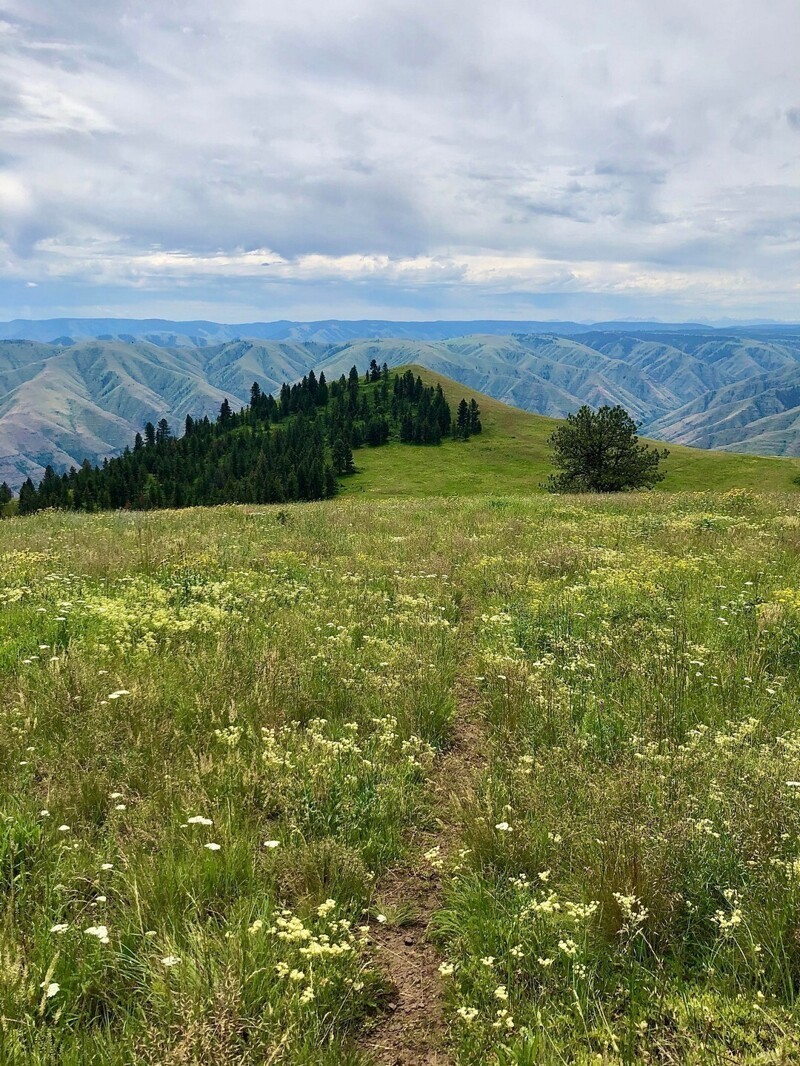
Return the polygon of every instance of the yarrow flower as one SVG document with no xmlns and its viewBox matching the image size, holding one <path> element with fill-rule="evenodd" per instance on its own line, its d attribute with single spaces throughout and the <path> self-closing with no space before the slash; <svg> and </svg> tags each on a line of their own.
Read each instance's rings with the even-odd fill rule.
<svg viewBox="0 0 800 1066">
<path fill-rule="evenodd" d="M 206 826 L 210 826 L 213 824 L 213 820 L 200 815 L 196 815 L 188 818 L 187 820 L 187 824 L 198 824 Z"/>
<path fill-rule="evenodd" d="M 478 1015 L 478 1011 L 477 1008 L 471 1007 L 459 1007 L 456 1012 L 458 1016 L 462 1018 L 468 1024 L 473 1022 Z"/>
<path fill-rule="evenodd" d="M 98 926 L 94 926 L 88 927 L 85 931 L 86 934 L 96 937 L 101 943 L 105 944 L 109 943 L 108 928 L 104 925 L 100 925 Z"/>
<path fill-rule="evenodd" d="M 174 955 L 168 955 L 160 959 L 162 965 L 168 968 L 173 967 L 180 964 L 182 960 L 178 957 Z"/>
<path fill-rule="evenodd" d="M 280 840 L 268 840 L 264 842 L 264 847 L 271 849 L 277 848 L 280 844 Z"/>
<path fill-rule="evenodd" d="M 214 842 L 210 842 L 203 845 L 205 849 L 212 851 L 216 851 L 220 850 L 221 846 L 220 844 Z"/>
</svg>

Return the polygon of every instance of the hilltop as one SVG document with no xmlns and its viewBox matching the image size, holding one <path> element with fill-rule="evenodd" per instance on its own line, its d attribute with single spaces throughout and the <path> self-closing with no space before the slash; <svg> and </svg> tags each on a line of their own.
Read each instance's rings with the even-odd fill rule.
<svg viewBox="0 0 800 1066">
<path fill-rule="evenodd" d="M 653 438 L 692 446 L 753 453 L 794 455 L 800 453 L 800 330 L 752 327 L 731 333 L 700 327 L 589 330 L 571 335 L 553 332 L 500 334 L 490 333 L 423 338 L 408 335 L 352 337 L 342 323 L 341 336 L 326 328 L 280 339 L 221 339 L 210 332 L 202 344 L 191 344 L 184 334 L 155 332 L 142 339 L 125 332 L 95 339 L 64 337 L 56 344 L 27 340 L 0 340 L 0 478 L 17 488 L 27 476 L 41 477 L 46 463 L 61 471 L 87 458 L 93 463 L 118 453 L 147 422 L 166 418 L 173 424 L 215 413 L 226 397 L 235 408 L 246 403 L 254 380 L 268 393 L 312 371 L 334 378 L 354 365 L 362 372 L 373 358 L 392 367 L 417 364 L 515 407 L 558 419 L 582 405 L 622 404 Z"/>
<path fill-rule="evenodd" d="M 385 496 L 466 495 L 477 494 L 512 495 L 536 492 L 552 470 L 547 441 L 559 421 L 512 407 L 425 368 L 413 364 L 409 368 L 430 386 L 440 384 L 451 407 L 463 397 L 479 403 L 483 433 L 467 443 L 448 441 L 437 448 L 415 449 L 413 464 L 406 461 L 399 445 L 356 452 L 357 474 L 347 482 L 346 492 Z M 726 490 L 738 487 L 764 491 L 795 490 L 794 480 L 800 473 L 800 460 L 709 451 L 678 445 L 669 445 L 670 455 L 665 465 L 666 478 L 656 491 L 677 491 Z"/>
<path fill-rule="evenodd" d="M 92 510 L 133 506 L 141 508 L 234 502 L 284 502 L 333 496 L 340 490 L 356 496 L 512 495 L 538 493 L 552 469 L 549 439 L 559 420 L 519 410 L 417 364 L 384 371 L 377 384 L 365 384 L 354 368 L 331 381 L 331 401 L 324 375 L 319 379 L 325 393 L 319 392 L 313 371 L 297 386 L 282 385 L 279 399 L 253 388 L 259 399 L 235 414 L 224 400 L 214 419 L 187 417 L 184 427 L 148 423 L 151 448 L 139 433 L 126 443 L 123 456 L 63 478 L 48 472 L 37 497 L 26 481 L 21 513 L 53 506 Z M 750 489 L 793 492 L 800 470 L 800 460 L 709 451 L 679 445 L 672 447 L 660 491 Z M 415 379 L 431 400 L 438 394 L 449 405 L 434 435 L 401 429 L 402 413 L 395 404 L 390 414 L 388 399 L 407 378 Z M 451 421 L 462 402 L 475 408 L 483 431 L 467 440 L 451 435 Z M 356 449 L 348 460 L 331 451 L 336 440 L 340 452 L 346 442 Z M 308 404 L 301 400 L 308 382 L 310 390 Z M 338 398 L 349 395 L 346 411 Z M 416 418 L 417 407 L 411 406 L 408 415 Z"/>
</svg>

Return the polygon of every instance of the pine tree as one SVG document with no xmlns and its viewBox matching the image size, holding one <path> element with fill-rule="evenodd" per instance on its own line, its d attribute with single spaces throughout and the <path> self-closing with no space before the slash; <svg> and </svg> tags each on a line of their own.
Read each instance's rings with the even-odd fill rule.
<svg viewBox="0 0 800 1066">
<path fill-rule="evenodd" d="M 33 514 L 38 509 L 38 499 L 36 489 L 31 478 L 29 476 L 20 488 L 18 514 L 23 515 Z"/>
<path fill-rule="evenodd" d="M 458 439 L 466 439 L 469 435 L 469 428 L 470 420 L 469 407 L 466 400 L 462 398 L 458 406 L 457 415 L 454 431 L 454 436 Z"/>
<path fill-rule="evenodd" d="M 553 450 L 553 464 L 560 472 L 549 477 L 546 487 L 552 492 L 616 492 L 652 487 L 666 476 L 658 466 L 670 453 L 665 449 L 652 448 L 639 442 L 636 423 L 621 406 L 603 406 L 596 412 L 585 404 L 551 435 L 550 444 Z"/>
</svg>

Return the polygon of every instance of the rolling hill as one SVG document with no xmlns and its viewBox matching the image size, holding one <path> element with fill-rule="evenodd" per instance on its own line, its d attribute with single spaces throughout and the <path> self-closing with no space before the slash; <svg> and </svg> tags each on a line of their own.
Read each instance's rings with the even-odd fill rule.
<svg viewBox="0 0 800 1066">
<path fill-rule="evenodd" d="M 385 496 L 482 495 L 495 496 L 525 494 L 539 490 L 551 470 L 547 440 L 557 424 L 557 420 L 516 409 L 417 365 L 410 368 L 428 384 L 440 383 L 452 408 L 463 395 L 468 401 L 473 398 L 480 404 L 483 433 L 465 443 L 448 441 L 439 447 L 415 449 L 412 464 L 402 444 L 356 451 L 357 474 L 345 482 L 345 494 Z M 800 473 L 800 459 L 756 456 L 670 445 L 670 455 L 665 465 L 666 477 L 656 491 L 723 491 L 739 487 L 763 491 L 796 491 L 794 480 Z"/>
<path fill-rule="evenodd" d="M 573 337 L 557 333 L 477 334 L 436 339 L 374 337 L 336 341 L 250 338 L 200 345 L 165 345 L 146 340 L 93 338 L 57 345 L 28 340 L 0 340 L 0 479 L 16 487 L 28 476 L 40 477 L 47 462 L 60 470 L 118 453 L 145 423 L 166 417 L 176 429 L 187 415 L 214 414 L 226 396 L 233 404 L 245 403 L 254 380 L 267 392 L 314 369 L 334 378 L 355 365 L 363 370 L 373 358 L 392 367 L 414 363 L 515 407 L 558 419 L 581 405 L 622 404 L 653 438 L 697 447 L 759 454 L 800 455 L 800 332 L 787 329 L 735 334 L 689 326 L 683 330 L 589 330 Z"/>
</svg>

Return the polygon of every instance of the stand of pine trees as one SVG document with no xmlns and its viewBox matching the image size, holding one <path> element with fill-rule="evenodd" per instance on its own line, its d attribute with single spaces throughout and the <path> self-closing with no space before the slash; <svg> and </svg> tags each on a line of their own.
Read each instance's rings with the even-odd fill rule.
<svg viewBox="0 0 800 1066">
<path fill-rule="evenodd" d="M 311 372 L 298 384 L 282 386 L 277 397 L 263 392 L 257 382 L 252 386 L 249 406 L 236 413 L 225 399 L 216 420 L 186 418 L 182 437 L 175 437 L 166 419 L 147 424 L 122 455 L 94 467 L 88 461 L 60 476 L 49 465 L 38 487 L 28 478 L 19 492 L 18 513 L 23 516 L 47 508 L 85 511 L 168 508 L 229 503 L 274 503 L 329 498 L 338 492 L 337 478 L 355 473 L 354 448 L 381 446 L 393 438 L 411 444 L 439 444 L 446 435 L 462 440 L 482 430 L 477 403 L 461 400 L 455 422 L 440 385 L 427 386 L 410 371 L 392 379 L 385 364 L 381 369 L 373 359 L 363 382 L 356 368 L 331 383 Z"/>
</svg>

